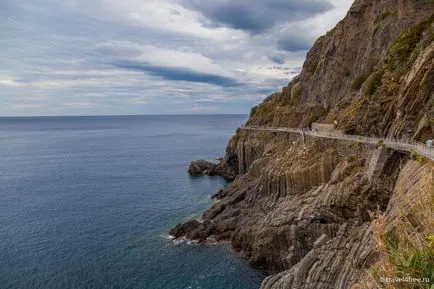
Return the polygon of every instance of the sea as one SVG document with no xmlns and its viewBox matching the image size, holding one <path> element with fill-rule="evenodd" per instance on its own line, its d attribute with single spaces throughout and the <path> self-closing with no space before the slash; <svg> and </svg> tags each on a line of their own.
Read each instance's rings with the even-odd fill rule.
<svg viewBox="0 0 434 289">
<path fill-rule="evenodd" d="M 198 159 L 214 160 L 223 155 L 227 142 L 236 129 L 248 118 L 244 115 L 191 115 L 187 116 L 102 116 L 80 117 L 32 117 L 0 118 L 0 289 L 144 289 L 258 289 L 264 274 L 250 267 L 229 245 L 201 245 L 185 242 L 175 242 L 166 234 L 170 228 L 181 222 L 200 217 L 201 213 L 212 204 L 211 194 L 228 184 L 220 177 L 190 177 L 187 172 L 190 161 Z"/>
</svg>

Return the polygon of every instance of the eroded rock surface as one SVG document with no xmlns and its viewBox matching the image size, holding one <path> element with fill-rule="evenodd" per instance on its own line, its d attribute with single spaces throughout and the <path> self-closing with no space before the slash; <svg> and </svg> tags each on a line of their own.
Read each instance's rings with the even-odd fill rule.
<svg viewBox="0 0 434 289">
<path fill-rule="evenodd" d="M 189 170 L 188 168 L 188 173 L 193 176 L 197 176 L 203 174 L 208 174 L 217 167 L 218 164 L 212 163 L 208 161 L 204 160 L 196 160 L 198 161 L 193 161 L 190 165 Z"/>
<path fill-rule="evenodd" d="M 192 163 L 189 172 L 194 174 L 220 175 L 231 181 L 230 185 L 214 194 L 215 203 L 203 214 L 200 222 L 195 220 L 176 226 L 170 233 L 178 238 L 187 238 L 201 242 L 229 241 L 235 249 L 254 266 L 267 270 L 270 275 L 263 282 L 262 289 L 349 288 L 364 278 L 367 269 L 377 262 L 379 257 L 374 247 L 372 235 L 372 212 L 383 212 L 392 224 L 395 212 L 406 206 L 401 195 L 417 194 L 417 185 L 424 169 L 422 164 L 412 161 L 406 152 L 385 151 L 381 166 L 373 166 L 379 147 L 348 141 L 323 139 L 287 132 L 260 132 L 241 130 L 229 140 L 224 159 L 217 165 L 202 161 Z M 270 96 L 252 110 L 248 125 L 269 126 L 305 127 L 316 121 L 335 124 L 348 133 L 395 137 L 407 137 L 420 141 L 433 137 L 434 127 L 432 115 L 434 111 L 433 77 L 434 69 L 434 15 L 434 2 L 421 0 L 399 1 L 356 0 L 345 18 L 332 30 L 317 41 L 309 53 L 300 75 L 281 91 Z"/>
<path fill-rule="evenodd" d="M 392 187 L 385 182 L 373 185 L 369 182 L 364 169 L 365 163 L 374 146 L 329 140 L 319 140 L 309 136 L 304 143 L 299 134 L 250 133 L 238 136 L 238 142 L 235 153 L 244 156 L 238 160 L 245 162 L 239 165 L 248 171 L 239 176 L 226 188 L 217 193 L 219 201 L 203 214 L 203 222 L 187 223 L 185 227 L 175 227 L 176 237 L 184 237 L 202 242 L 213 241 L 229 241 L 252 265 L 266 269 L 271 273 L 279 272 L 290 269 L 302 272 L 297 280 L 303 280 L 303 269 L 314 261 L 302 261 L 310 256 L 315 256 L 315 261 L 320 252 L 328 252 L 326 257 L 335 260 L 336 256 L 344 257 L 349 252 L 360 259 L 353 271 L 361 270 L 368 263 L 369 253 L 368 229 L 370 222 L 369 211 L 378 208 L 386 208 Z M 336 274 L 342 274 L 348 277 L 347 272 L 334 268 Z M 339 281 L 346 284 L 355 280 L 354 276 L 345 281 Z M 330 270 L 330 266 L 324 264 L 324 270 Z M 391 172 L 382 179 L 390 178 Z M 342 248 L 346 250 L 336 252 Z"/>
<path fill-rule="evenodd" d="M 191 176 L 210 175 L 208 176 L 219 176 L 223 177 L 229 181 L 233 181 L 238 173 L 237 167 L 237 155 L 228 153 L 225 158 L 220 160 L 219 163 L 215 163 L 204 160 L 200 160 L 192 161 L 189 167 L 188 172 Z"/>
</svg>

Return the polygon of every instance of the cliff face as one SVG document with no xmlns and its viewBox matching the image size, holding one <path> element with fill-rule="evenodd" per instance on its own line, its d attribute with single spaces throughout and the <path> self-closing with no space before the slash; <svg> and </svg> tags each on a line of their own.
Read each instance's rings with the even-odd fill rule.
<svg viewBox="0 0 434 289">
<path fill-rule="evenodd" d="M 373 277 L 368 277 L 365 270 L 376 267 L 382 258 L 375 244 L 375 223 L 367 222 L 360 226 L 342 226 L 334 238 L 328 238 L 320 239 L 310 252 L 304 256 L 302 260 L 288 270 L 276 275 L 271 276 L 265 279 L 262 285 L 261 289 L 293 288 L 380 288 L 378 280 L 369 280 Z M 433 192 L 424 191 L 423 182 L 428 174 L 431 183 L 430 190 L 434 187 L 432 183 L 434 174 L 433 170 L 415 161 L 410 160 L 406 162 L 398 177 L 392 193 L 392 197 L 384 214 L 384 218 L 387 222 L 385 227 L 381 228 L 382 233 L 397 231 L 396 223 L 400 223 L 403 216 L 407 218 L 416 210 L 420 210 L 419 203 L 427 203 L 424 209 L 429 217 L 426 224 L 415 224 L 411 227 L 412 235 L 418 238 L 424 237 L 419 231 L 426 230 L 432 234 L 432 225 L 433 217 L 431 213 Z M 430 262 L 424 266 L 428 271 L 433 269 L 432 258 Z M 390 276 L 398 276 L 397 272 Z M 417 286 L 413 288 L 424 288 Z"/>
<path fill-rule="evenodd" d="M 293 288 L 349 288 L 365 278 L 366 271 L 381 259 L 373 240 L 373 212 L 386 214 L 390 224 L 402 204 L 398 195 L 406 194 L 418 196 L 417 185 L 425 166 L 410 159 L 409 154 L 367 144 L 307 136 L 301 137 L 300 133 L 240 130 L 228 143 L 225 158 L 218 168 L 222 175 L 234 176 L 234 181 L 215 195 L 216 203 L 203 214 L 201 222 L 195 220 L 177 226 L 169 232 L 177 238 L 185 237 L 203 242 L 229 241 L 252 265 L 266 269 L 272 275 L 264 280 L 262 289 Z M 433 136 L 434 32 L 434 2 L 419 0 L 357 0 L 344 19 L 331 31 L 317 41 L 308 55 L 301 74 L 280 92 L 272 95 L 252 110 L 247 125 L 266 126 L 307 127 L 314 121 L 337 123 L 338 127 L 352 134 L 402 136 L 406 134 L 420 141 Z M 379 150 L 384 159 L 384 166 L 371 178 L 372 165 Z"/>
<path fill-rule="evenodd" d="M 371 0 L 356 0 L 345 18 L 332 30 L 317 40 L 307 57 L 300 75 L 279 93 L 274 94 L 252 111 L 249 124 L 269 124 L 292 127 L 307 127 L 313 120 L 331 123 L 336 121 L 339 127 L 353 134 L 400 136 L 407 133 L 410 137 L 422 139 L 434 131 L 431 124 L 426 120 L 433 115 L 434 98 L 433 94 L 434 80 L 433 47 L 434 33 L 433 20 L 434 2 L 429 0 L 408 1 L 396 0 L 379 1 Z"/>
</svg>

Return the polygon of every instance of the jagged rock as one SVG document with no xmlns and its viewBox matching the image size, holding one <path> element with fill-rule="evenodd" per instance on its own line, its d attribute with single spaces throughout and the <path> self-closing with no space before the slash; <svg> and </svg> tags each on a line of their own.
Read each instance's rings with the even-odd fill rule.
<svg viewBox="0 0 434 289">
<path fill-rule="evenodd" d="M 231 241 L 235 249 L 239 250 L 254 265 L 267 267 L 272 272 L 286 269 L 295 264 L 312 249 L 316 241 L 323 235 L 333 237 L 346 219 L 353 219 L 355 223 L 362 219 L 368 204 L 357 212 L 357 207 L 362 206 L 360 200 L 367 197 L 371 191 L 366 185 L 362 174 L 351 175 L 346 167 L 337 164 L 345 161 L 342 157 L 343 152 L 358 155 L 367 153 L 364 148 L 343 145 L 331 139 L 327 144 L 308 138 L 310 152 L 302 162 L 297 160 L 305 153 L 298 147 L 289 147 L 277 137 L 267 139 L 267 150 L 279 151 L 279 157 L 275 156 L 268 159 L 254 159 L 247 152 L 253 156 L 263 155 L 264 146 L 251 145 L 260 141 L 261 137 L 252 135 L 252 138 L 244 139 L 238 147 L 250 164 L 249 173 L 239 177 L 231 184 L 216 195 L 221 199 L 203 214 L 204 223 L 197 227 L 192 228 L 183 235 L 187 237 L 199 236 L 201 241 L 208 238 Z M 351 177 L 334 184 L 328 184 L 332 175 L 338 175 L 337 171 L 343 171 Z M 286 248 L 294 248 L 282 255 Z M 353 168 L 357 164 L 364 165 L 354 160 Z M 252 149 L 246 151 L 244 145 Z M 254 175 L 260 173 L 260 178 Z"/>
<path fill-rule="evenodd" d="M 197 229 L 201 224 L 199 221 L 195 220 L 191 220 L 183 224 L 179 224 L 175 227 L 169 231 L 169 235 L 170 235 L 176 238 L 184 237 L 189 232 L 191 232 Z"/>
<path fill-rule="evenodd" d="M 205 160 L 192 161 L 189 167 L 188 172 L 190 175 L 195 176 L 208 173 L 214 169 L 217 165 L 217 164 L 212 163 Z"/>
<path fill-rule="evenodd" d="M 415 134 L 421 120 L 427 112 L 432 112 L 434 69 L 432 35 L 434 31 L 433 21 L 434 1 L 356 0 L 345 18 L 326 34 L 318 39 L 308 53 L 301 72 L 287 87 L 269 97 L 261 104 L 257 106 L 247 124 L 258 125 L 297 127 L 307 127 L 313 122 L 337 123 L 337 128 L 353 134 L 399 137 L 406 134 L 413 135 L 422 141 L 434 133 L 434 128 L 427 126 L 425 130 Z M 296 86 L 299 92 L 295 100 L 292 91 Z M 415 26 L 421 22 L 426 24 L 422 26 Z"/>
<path fill-rule="evenodd" d="M 188 173 L 193 176 L 207 175 L 212 176 L 220 176 L 224 177 L 228 181 L 233 181 L 238 174 L 238 170 L 234 167 L 238 165 L 237 162 L 238 158 L 235 152 L 231 153 L 228 153 L 224 159 L 219 159 L 219 163 L 214 163 L 204 160 L 200 160 L 192 161 L 188 169 Z"/>
<path fill-rule="evenodd" d="M 350 288 L 362 278 L 379 257 L 373 246 L 371 212 L 379 210 L 387 215 L 388 222 L 392 223 L 397 210 L 408 207 L 408 196 L 417 195 L 417 186 L 423 170 L 422 165 L 409 160 L 405 152 L 388 151 L 377 167 L 375 157 L 376 145 L 348 141 L 319 138 L 286 132 L 260 132 L 240 130 L 228 143 L 225 156 L 219 164 L 197 163 L 190 170 L 197 174 L 220 175 L 233 182 L 213 196 L 218 200 L 202 216 L 203 222 L 192 221 L 173 229 L 175 235 L 200 241 L 230 241 L 233 247 L 253 265 L 266 269 L 270 275 L 263 282 L 261 289 Z M 300 75 L 281 91 L 266 98 L 262 104 L 252 110 L 248 125 L 307 127 L 313 121 L 336 122 L 338 128 L 357 134 L 398 136 L 409 130 L 419 141 L 432 136 L 434 125 L 429 125 L 429 113 L 433 112 L 434 47 L 432 41 L 433 25 L 425 25 L 417 37 L 412 52 L 402 61 L 398 61 L 399 68 L 393 68 L 391 47 L 402 33 L 430 15 L 434 9 L 434 1 L 356 0 L 346 17 L 332 30 L 317 41 L 309 53 Z M 369 177 L 371 170 L 375 170 L 375 178 Z M 406 195 L 407 202 L 403 201 L 402 195 Z M 354 83 L 358 78 L 362 83 Z"/>
<path fill-rule="evenodd" d="M 223 189 L 220 189 L 220 190 L 216 192 L 216 193 L 211 196 L 212 199 L 216 199 L 218 200 L 222 198 L 226 195 L 225 192 L 227 192 Z"/>
<path fill-rule="evenodd" d="M 211 241 L 230 241 L 235 249 L 241 253 L 252 265 L 267 269 L 270 274 L 284 272 L 268 277 L 263 284 L 264 289 L 291 288 L 349 288 L 378 257 L 373 249 L 369 212 L 381 208 L 385 209 L 395 183 L 384 180 L 396 177 L 396 171 L 402 167 L 397 158 L 406 161 L 405 155 L 398 154 L 389 156 L 392 161 L 386 161 L 386 165 L 392 165 L 395 169 L 384 169 L 380 183 L 371 183 L 366 176 L 365 162 L 375 149 L 375 145 L 360 145 L 348 142 L 307 137 L 302 143 L 300 135 L 286 136 L 272 133 L 268 136 L 253 132 L 240 138 L 237 147 L 237 153 L 245 156 L 238 161 L 248 161 L 243 165 L 248 171 L 215 195 L 220 200 L 203 214 L 203 224 L 195 221 L 183 227 L 177 226 L 177 237 L 184 237 L 202 242 Z"/>
<path fill-rule="evenodd" d="M 316 241 L 312 250 L 302 260 L 285 272 L 270 276 L 263 281 L 261 289 L 296 288 L 302 289 L 321 288 L 349 288 L 363 277 L 365 273 L 378 259 L 379 255 L 375 248 L 373 243 L 371 222 L 366 222 L 362 225 L 347 223 L 341 226 L 335 237 L 331 239 L 322 236 Z M 421 164 L 415 161 L 407 161 L 397 179 L 393 194 L 385 213 L 389 229 L 393 226 L 394 222 L 401 211 L 410 211 L 409 208 L 415 205 L 414 199 L 420 197 L 422 190 L 420 181 L 429 170 Z"/>
</svg>

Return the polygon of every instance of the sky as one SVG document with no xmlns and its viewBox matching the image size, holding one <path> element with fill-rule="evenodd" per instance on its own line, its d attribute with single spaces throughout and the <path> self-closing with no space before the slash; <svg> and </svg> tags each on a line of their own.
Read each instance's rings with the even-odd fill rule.
<svg viewBox="0 0 434 289">
<path fill-rule="evenodd" d="M 353 0 L 121 0 L 0 0 L 0 116 L 73 115 L 99 115 L 239 113 L 247 114 L 250 108 L 272 93 L 287 85 L 291 78 L 299 73 L 307 52 L 316 38 L 322 35 L 332 28 L 344 17 Z"/>
</svg>

